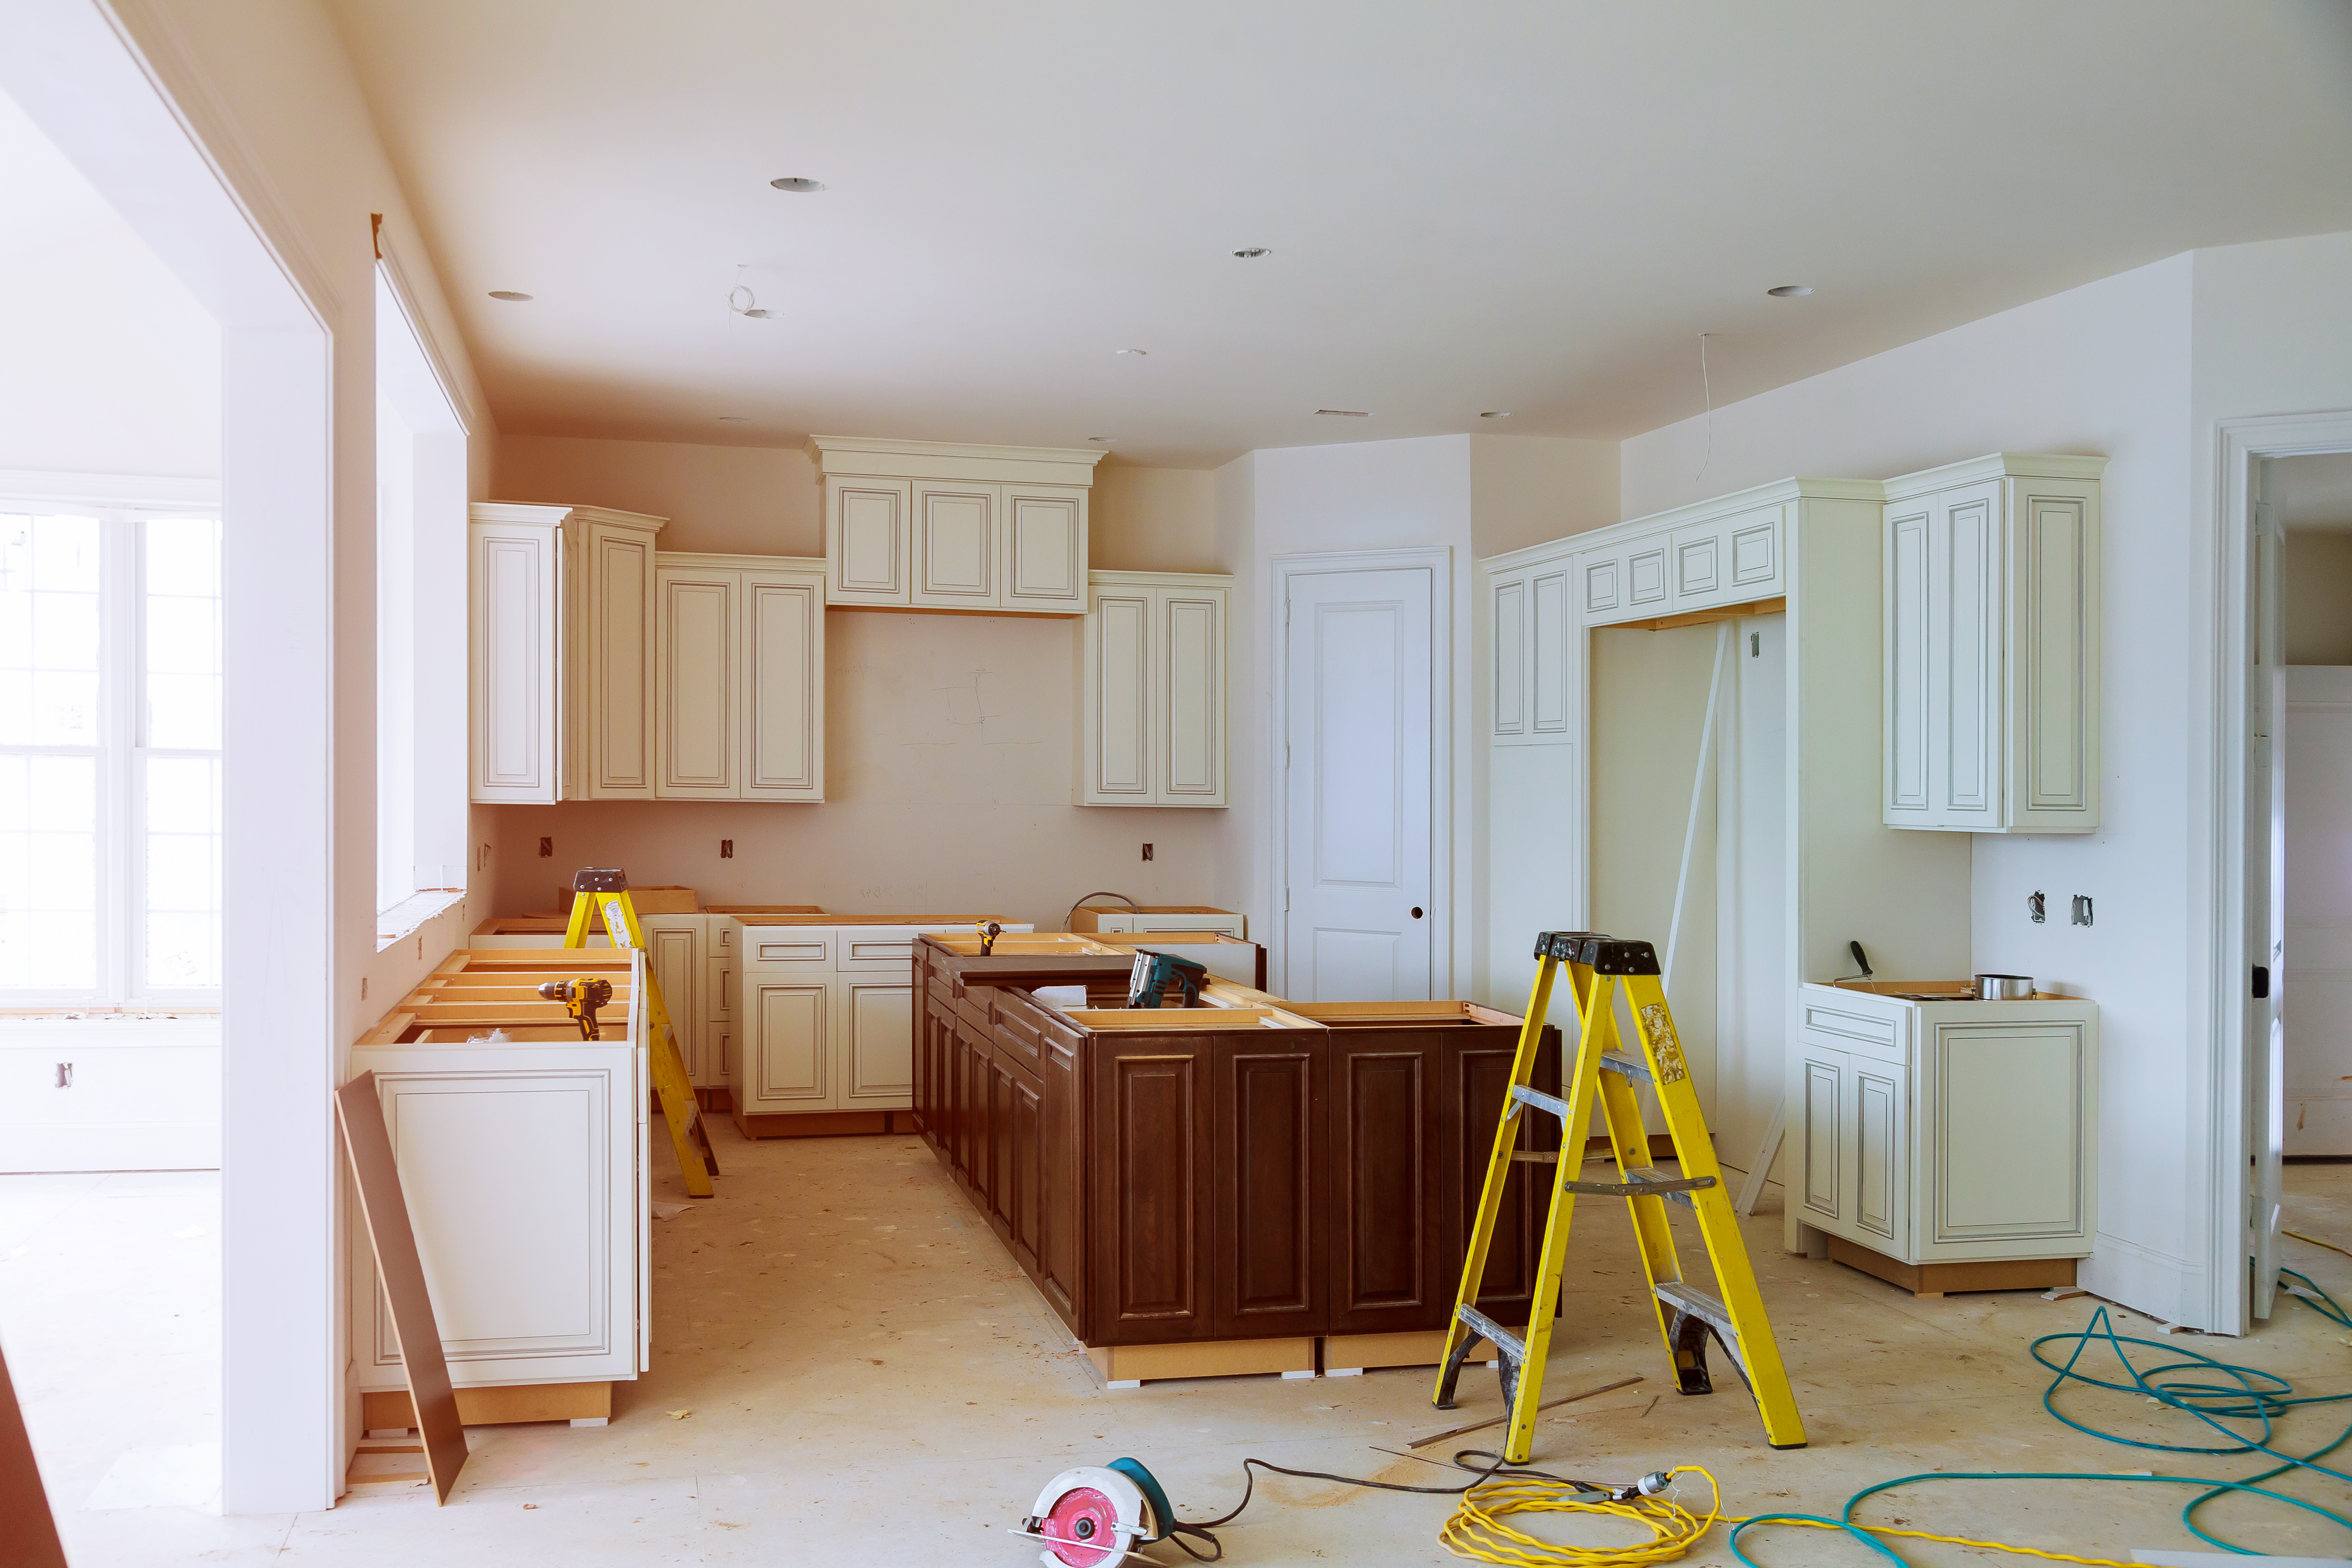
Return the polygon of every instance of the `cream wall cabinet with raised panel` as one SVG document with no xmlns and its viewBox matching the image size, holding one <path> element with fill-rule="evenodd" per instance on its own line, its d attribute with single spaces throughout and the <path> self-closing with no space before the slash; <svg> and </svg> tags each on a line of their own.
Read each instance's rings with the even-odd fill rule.
<svg viewBox="0 0 2352 1568">
<path fill-rule="evenodd" d="M 823 799 L 824 578 L 821 563 L 795 558 L 664 553 L 657 558 L 656 663 L 657 794 L 660 798 L 816 801 Z"/>
<path fill-rule="evenodd" d="M 470 796 L 479 803 L 545 803 L 577 799 L 652 799 L 656 795 L 655 658 L 656 581 L 655 540 L 667 520 L 595 508 L 477 502 L 471 509 L 469 532 Z"/>
<path fill-rule="evenodd" d="M 814 436 L 808 445 L 823 482 L 827 602 L 836 606 L 1076 616 L 1086 611 L 1088 492 L 1100 451 L 992 447 Z"/>
<path fill-rule="evenodd" d="M 1080 801 L 1087 805 L 1218 806 L 1227 805 L 1227 625 L 1232 578 L 1223 574 L 1095 572 L 1091 579 L 1081 654 Z"/>
<path fill-rule="evenodd" d="M 1998 455 L 1888 481 L 1882 549 L 1884 819 L 1888 826 L 1976 832 L 2088 833 L 2099 825 L 2099 511 L 2103 458 Z"/>
</svg>

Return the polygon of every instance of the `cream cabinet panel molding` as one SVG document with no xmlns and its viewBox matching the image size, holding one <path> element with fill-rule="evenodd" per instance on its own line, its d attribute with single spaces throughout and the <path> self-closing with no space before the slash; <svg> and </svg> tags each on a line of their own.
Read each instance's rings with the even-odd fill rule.
<svg viewBox="0 0 2352 1568">
<path fill-rule="evenodd" d="M 658 792 L 655 549 L 665 519 L 590 507 L 475 503 L 469 523 L 470 796 L 479 803 L 544 803 L 575 799 L 652 799 Z"/>
<path fill-rule="evenodd" d="M 1224 806 L 1227 803 L 1228 625 L 1232 578 L 1222 574 L 1094 572 L 1081 647 L 1079 801 L 1088 805 Z"/>
<path fill-rule="evenodd" d="M 823 487 L 827 603 L 842 608 L 896 608 L 1076 616 L 1086 610 L 1087 507 L 1094 467 L 1106 454 L 1094 450 L 997 447 L 817 436 L 807 443 Z"/>
</svg>

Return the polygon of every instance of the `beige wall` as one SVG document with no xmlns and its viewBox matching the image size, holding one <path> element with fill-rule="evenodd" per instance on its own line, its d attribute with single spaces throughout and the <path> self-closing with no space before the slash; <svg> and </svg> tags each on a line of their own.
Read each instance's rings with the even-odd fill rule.
<svg viewBox="0 0 2352 1568">
<path fill-rule="evenodd" d="M 637 882 L 694 885 L 708 902 L 809 902 L 844 912 L 988 913 L 1055 928 L 1078 896 L 1108 888 L 1146 902 L 1210 902 L 1223 811 L 1075 807 L 1079 622 L 1070 619 L 832 610 L 827 613 L 826 803 L 813 805 L 664 802 L 486 807 L 499 913 L 547 908 L 554 888 L 583 864 L 619 865 Z M 501 440 L 493 488 L 500 500 L 599 504 L 667 517 L 663 549 L 821 555 L 814 468 L 801 450 L 524 437 Z M 1148 570 L 1217 570 L 1211 473 L 1120 467 L 1098 469 L 1089 551 L 1096 565 Z M 553 839 L 551 857 L 537 854 L 541 837 Z"/>
<path fill-rule="evenodd" d="M 2292 529 L 2287 532 L 2284 569 L 2286 658 L 2290 665 L 2352 665 L 2352 531 Z"/>
</svg>

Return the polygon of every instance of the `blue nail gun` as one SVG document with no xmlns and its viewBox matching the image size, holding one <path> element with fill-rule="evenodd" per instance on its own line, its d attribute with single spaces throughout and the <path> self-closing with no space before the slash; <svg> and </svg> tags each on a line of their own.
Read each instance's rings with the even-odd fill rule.
<svg viewBox="0 0 2352 1568">
<path fill-rule="evenodd" d="M 1202 988 L 1208 973 L 1203 964 L 1176 955 L 1147 950 L 1138 951 L 1132 968 L 1127 1006 L 1131 1009 L 1160 1007 L 1171 986 L 1178 988 L 1184 1006 L 1199 1006 Z"/>
</svg>

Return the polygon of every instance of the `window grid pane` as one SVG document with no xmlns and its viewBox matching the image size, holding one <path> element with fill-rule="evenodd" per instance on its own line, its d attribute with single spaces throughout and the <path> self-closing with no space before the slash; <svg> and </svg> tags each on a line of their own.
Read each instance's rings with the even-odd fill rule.
<svg viewBox="0 0 2352 1568">
<path fill-rule="evenodd" d="M 221 831 L 219 757 L 149 756 L 145 759 L 144 820 L 146 827 L 142 977 L 148 990 L 173 990 L 215 987 L 220 985 Z"/>
<path fill-rule="evenodd" d="M 54 992 L 92 990 L 97 984 L 98 757 L 94 753 L 67 754 L 0 752 L 0 990 Z"/>
<path fill-rule="evenodd" d="M 91 516 L 0 513 L 0 745 L 94 746 L 100 742 L 100 523 Z"/>
<path fill-rule="evenodd" d="M 219 590 L 220 526 L 215 519 L 168 515 L 143 520 L 145 582 L 142 725 L 144 744 L 153 747 L 204 750 L 219 748 L 221 725 L 221 603 Z"/>
</svg>

